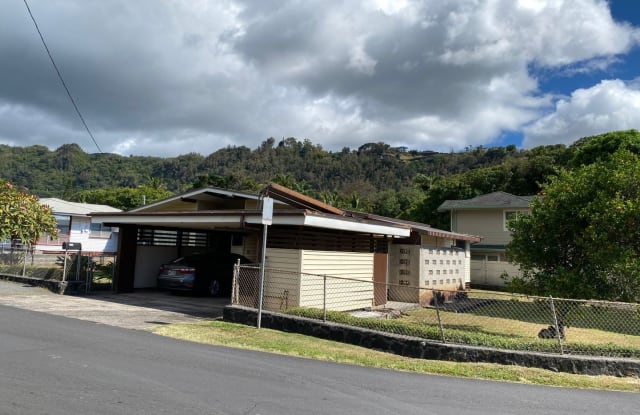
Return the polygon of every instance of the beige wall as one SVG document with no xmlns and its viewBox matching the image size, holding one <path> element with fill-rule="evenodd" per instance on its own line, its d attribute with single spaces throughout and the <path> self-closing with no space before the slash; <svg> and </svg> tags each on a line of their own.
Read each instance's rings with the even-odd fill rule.
<svg viewBox="0 0 640 415">
<path fill-rule="evenodd" d="M 297 306 L 323 309 L 326 301 L 326 309 L 341 311 L 372 307 L 374 294 L 373 287 L 373 253 L 359 253 L 268 248 L 266 256 L 266 268 L 275 270 L 271 275 L 265 275 L 265 291 L 264 308 L 271 310 L 281 310 Z M 333 278 L 326 278 L 326 300 L 325 299 L 325 283 L 323 275 L 346 278 L 341 280 Z"/>
<path fill-rule="evenodd" d="M 388 293 L 388 300 L 393 301 L 415 303 L 419 302 L 419 289 L 415 288 L 420 285 L 420 252 L 421 248 L 419 245 L 397 244 L 392 244 L 389 249 L 388 258 L 389 258 L 388 279 L 389 286 Z"/>
<path fill-rule="evenodd" d="M 285 310 L 286 308 L 299 306 L 300 300 L 300 281 L 299 277 L 301 257 L 300 250 L 269 248 L 266 252 L 265 264 L 267 269 L 275 271 L 270 272 L 270 275 L 265 275 L 264 298 L 263 308 L 270 310 Z"/>
<path fill-rule="evenodd" d="M 474 210 L 452 211 L 452 231 L 457 232 L 475 235 L 479 235 L 483 237 L 482 244 L 507 244 L 511 239 L 509 231 L 505 230 L 504 223 L 504 211 L 512 211 L 527 212 L 530 210 L 520 209 L 499 209 L 491 210 L 488 209 L 484 210 Z"/>
<path fill-rule="evenodd" d="M 256 263 L 260 262 L 260 258 L 258 258 L 259 248 L 259 238 L 255 235 L 244 235 L 241 245 L 232 245 L 230 251 L 232 253 L 239 254 Z"/>
<path fill-rule="evenodd" d="M 372 306 L 374 298 L 373 275 L 373 253 L 363 253 L 307 250 L 301 250 L 301 269 L 302 273 L 300 291 L 301 295 L 300 306 L 308 307 L 323 308 L 324 302 L 324 278 L 318 275 L 336 276 L 348 279 L 344 280 L 327 278 L 326 293 L 326 309 L 341 311 L 358 309 Z"/>
</svg>

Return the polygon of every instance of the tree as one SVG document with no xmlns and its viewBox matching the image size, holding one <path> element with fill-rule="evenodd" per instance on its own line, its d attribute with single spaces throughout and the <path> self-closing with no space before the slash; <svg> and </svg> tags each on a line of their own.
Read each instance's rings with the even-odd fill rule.
<svg viewBox="0 0 640 415">
<path fill-rule="evenodd" d="M 47 233 L 55 238 L 57 234 L 56 220 L 50 207 L 42 205 L 35 196 L 31 195 L 24 189 L 18 189 L 10 182 L 0 179 L 0 239 L 5 239 L 18 240 L 27 245 L 32 245 L 42 234 Z"/>
<path fill-rule="evenodd" d="M 172 196 L 172 192 L 166 190 L 162 184 L 157 181 L 152 181 L 147 185 L 142 185 L 136 188 L 108 188 L 82 191 L 74 195 L 71 200 L 84 203 L 102 204 L 125 210 L 131 209 Z"/>
<path fill-rule="evenodd" d="M 640 132 L 636 130 L 627 130 L 625 131 L 617 131 L 589 137 L 581 138 L 571 145 L 570 149 L 573 154 L 569 162 L 570 166 L 577 167 L 594 163 L 599 160 L 604 160 L 620 149 L 626 149 L 636 154 L 640 154 Z"/>
<path fill-rule="evenodd" d="M 640 157 L 628 150 L 622 148 L 608 158 L 570 171 L 564 170 L 543 187 L 540 197 L 533 201 L 531 215 L 522 216 L 511 222 L 512 240 L 507 247 L 507 253 L 524 271 L 523 277 L 514 279 L 513 283 L 532 293 L 574 298 L 615 299 L 633 301 L 640 299 L 640 272 L 637 265 L 640 260 L 640 188 L 637 181 L 640 176 Z"/>
</svg>

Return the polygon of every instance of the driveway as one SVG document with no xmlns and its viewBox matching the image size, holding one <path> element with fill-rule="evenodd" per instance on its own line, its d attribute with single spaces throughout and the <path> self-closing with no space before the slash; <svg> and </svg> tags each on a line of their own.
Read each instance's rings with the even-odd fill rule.
<svg viewBox="0 0 640 415">
<path fill-rule="evenodd" d="M 167 292 L 152 290 L 141 290 L 128 294 L 97 293 L 84 296 L 72 296 L 55 294 L 45 289 L 24 284 L 0 280 L 0 304 L 25 309 L 94 322 L 117 327 L 146 330 L 158 325 L 181 323 L 190 323 L 221 318 L 223 309 L 228 303 L 228 299 L 199 297 L 184 295 L 173 295 Z"/>
</svg>

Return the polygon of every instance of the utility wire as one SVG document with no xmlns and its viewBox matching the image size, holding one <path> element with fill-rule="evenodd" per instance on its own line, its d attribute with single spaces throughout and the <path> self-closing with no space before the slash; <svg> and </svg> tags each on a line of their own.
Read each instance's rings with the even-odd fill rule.
<svg viewBox="0 0 640 415">
<path fill-rule="evenodd" d="M 66 84 L 59 70 L 49 49 L 41 32 L 35 19 L 27 2 L 27 0 L 23 0 L 29 14 L 39 35 L 43 45 L 57 74 L 57 75 L 63 86 L 76 112 L 90 137 L 100 153 L 103 153 L 102 149 L 101 149 L 88 126 Z"/>
</svg>

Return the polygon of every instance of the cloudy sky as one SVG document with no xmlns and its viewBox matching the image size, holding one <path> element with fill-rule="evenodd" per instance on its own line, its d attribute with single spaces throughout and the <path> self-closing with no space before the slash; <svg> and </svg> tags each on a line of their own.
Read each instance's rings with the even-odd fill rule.
<svg viewBox="0 0 640 415">
<path fill-rule="evenodd" d="M 66 143 L 78 143 L 87 153 L 112 152 L 127 155 L 173 156 L 193 152 L 207 155 L 230 144 L 255 148 L 268 137 L 308 139 L 330 151 L 380 141 L 417 150 L 456 151 L 469 146 L 514 144 L 523 148 L 556 143 L 569 144 L 580 137 L 621 129 L 640 128 L 640 5 L 628 0 L 303 0 L 27 0 L 32 12 L 66 84 L 98 145 L 89 136 L 60 82 L 22 0 L 5 0 L 0 15 L 0 143 L 17 146 L 44 145 L 52 149 Z"/>
</svg>

